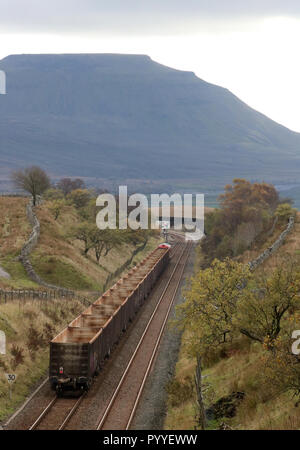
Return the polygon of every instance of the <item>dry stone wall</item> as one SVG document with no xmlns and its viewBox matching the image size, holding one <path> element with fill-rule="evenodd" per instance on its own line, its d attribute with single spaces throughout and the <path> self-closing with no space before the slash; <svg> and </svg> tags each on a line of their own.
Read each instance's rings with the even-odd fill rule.
<svg viewBox="0 0 300 450">
<path fill-rule="evenodd" d="M 259 265 L 260 265 L 276 251 L 277 251 L 279 247 L 283 244 L 287 236 L 289 235 L 293 228 L 295 219 L 294 216 L 290 216 L 287 227 L 286 228 L 280 235 L 278 239 L 273 243 L 273 245 L 264 250 L 264 252 L 260 254 L 257 258 L 253 260 L 248 263 L 249 266 L 251 271 L 255 270 Z"/>
<path fill-rule="evenodd" d="M 26 208 L 27 216 L 29 221 L 33 228 L 29 238 L 23 247 L 20 254 L 19 259 L 22 263 L 30 279 L 42 286 L 52 289 L 58 290 L 61 292 L 65 291 L 66 293 L 70 291 L 51 284 L 46 283 L 35 271 L 29 259 L 29 256 L 37 244 L 40 234 L 40 224 L 35 213 L 32 198 Z M 275 242 L 256 258 L 248 263 L 251 271 L 253 271 L 275 252 L 284 242 L 287 237 L 293 229 L 295 220 L 294 216 L 290 216 L 286 229 L 281 233 L 279 237 Z M 37 205 L 41 203 L 41 199 L 40 196 L 37 200 Z M 134 256 L 133 254 L 131 260 Z M 127 260 L 126 264 L 128 264 Z"/>
<path fill-rule="evenodd" d="M 47 288 L 52 289 L 59 290 L 61 293 L 70 291 L 54 285 L 46 283 L 35 271 L 29 259 L 29 256 L 37 244 L 39 239 L 40 233 L 40 224 L 35 213 L 34 209 L 33 200 L 31 199 L 27 205 L 26 209 L 27 217 L 29 221 L 33 228 L 29 238 L 26 242 L 22 249 L 20 254 L 19 259 L 23 265 L 30 279 L 38 284 Z M 42 198 L 38 197 L 36 203 L 37 205 L 41 203 L 41 199 Z"/>
</svg>

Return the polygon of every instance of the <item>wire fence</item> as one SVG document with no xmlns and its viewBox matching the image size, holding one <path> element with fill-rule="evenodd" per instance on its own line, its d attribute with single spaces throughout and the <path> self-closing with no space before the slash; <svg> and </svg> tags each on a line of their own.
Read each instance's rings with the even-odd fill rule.
<svg viewBox="0 0 300 450">
<path fill-rule="evenodd" d="M 58 299 L 73 299 L 79 301 L 85 305 L 89 306 L 94 300 L 88 296 L 79 295 L 73 291 L 69 290 L 60 289 L 54 290 L 26 290 L 22 289 L 16 290 L 10 290 L 0 289 L 0 304 L 4 304 L 9 302 L 20 301 L 24 302 L 32 300 L 48 301 L 52 301 Z M 100 295 L 100 293 L 96 293 L 91 297 L 96 297 Z"/>
<path fill-rule="evenodd" d="M 3 191 L 1 192 L 0 193 L 0 197 L 22 197 L 26 198 L 30 197 L 30 194 L 23 192 L 7 192 Z"/>
</svg>

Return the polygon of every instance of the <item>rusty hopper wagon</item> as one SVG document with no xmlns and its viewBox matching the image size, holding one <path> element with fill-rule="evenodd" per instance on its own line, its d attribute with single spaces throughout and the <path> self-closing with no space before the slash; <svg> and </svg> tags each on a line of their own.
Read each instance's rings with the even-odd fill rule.
<svg viewBox="0 0 300 450">
<path fill-rule="evenodd" d="M 145 259 L 132 269 L 111 288 L 92 304 L 78 317 L 50 342 L 50 360 L 49 377 L 52 389 L 60 393 L 66 390 L 88 390 L 93 378 L 99 371 L 105 359 L 109 356 L 112 349 L 147 297 L 158 278 L 168 263 L 170 248 L 157 248 Z"/>
</svg>

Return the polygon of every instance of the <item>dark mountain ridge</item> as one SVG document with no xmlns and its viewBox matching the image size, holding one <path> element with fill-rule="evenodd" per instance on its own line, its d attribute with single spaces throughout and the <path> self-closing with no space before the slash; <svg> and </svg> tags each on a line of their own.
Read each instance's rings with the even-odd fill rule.
<svg viewBox="0 0 300 450">
<path fill-rule="evenodd" d="M 176 70 L 154 62 L 148 56 L 140 55 L 94 54 L 68 55 L 11 55 L 0 61 L 0 69 L 7 73 L 7 95 L 0 97 L 0 177 L 5 178 L 11 169 L 32 164 L 42 165 L 53 176 L 65 175 L 118 180 L 148 180 L 159 183 L 167 178 L 172 183 L 188 183 L 196 179 L 201 184 L 222 184 L 237 176 L 283 182 L 296 179 L 300 166 L 300 134 L 291 131 L 250 108 L 226 89 L 210 84 L 196 77 L 193 73 Z"/>
</svg>

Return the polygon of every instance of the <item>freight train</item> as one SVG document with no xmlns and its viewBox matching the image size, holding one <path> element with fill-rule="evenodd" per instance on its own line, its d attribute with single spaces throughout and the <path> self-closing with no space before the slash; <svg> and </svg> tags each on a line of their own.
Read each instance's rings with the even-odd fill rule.
<svg viewBox="0 0 300 450">
<path fill-rule="evenodd" d="M 74 320 L 50 342 L 50 354 L 49 377 L 52 389 L 56 391 L 58 395 L 62 395 L 65 390 L 88 390 L 92 382 L 93 377 L 98 374 L 105 360 L 111 352 L 145 300 L 169 261 L 170 246 L 166 244 L 158 247 L 91 305 L 78 317 Z"/>
</svg>

